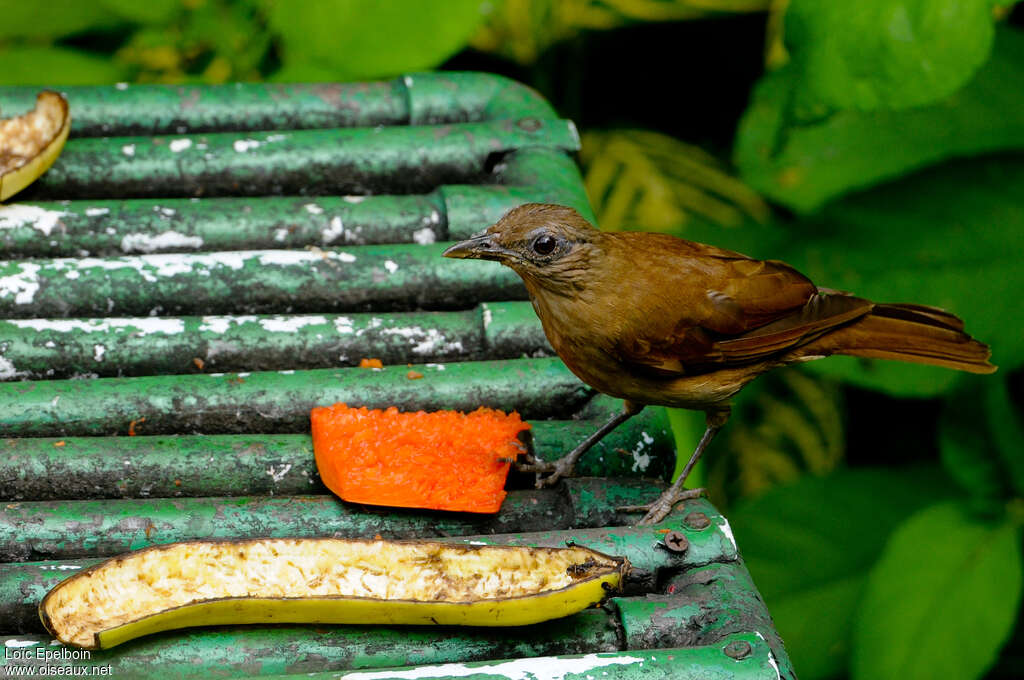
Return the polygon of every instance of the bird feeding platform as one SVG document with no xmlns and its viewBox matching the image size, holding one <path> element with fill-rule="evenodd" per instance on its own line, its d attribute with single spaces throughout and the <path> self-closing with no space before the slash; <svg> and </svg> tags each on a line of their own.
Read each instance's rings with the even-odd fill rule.
<svg viewBox="0 0 1024 680">
<path fill-rule="evenodd" d="M 0 209 L 0 628 L 8 666 L 99 666 L 115 677 L 229 678 L 317 673 L 375 679 L 486 676 L 553 678 L 641 677 L 794 678 L 790 662 L 740 555 L 728 522 L 705 498 L 684 502 L 660 525 L 635 528 L 639 516 L 616 509 L 655 500 L 674 461 L 672 439 L 662 409 L 646 409 L 591 449 L 576 466 L 579 477 L 539 491 L 522 475 L 496 516 L 379 509 L 342 503 L 317 479 L 309 433 L 309 411 L 335 402 L 410 410 L 497 408 L 517 411 L 531 422 L 538 457 L 557 459 L 622 405 L 579 382 L 551 352 L 518 277 L 495 263 L 448 261 L 440 256 L 449 242 L 469 237 L 521 202 L 569 204 L 593 219 L 572 154 L 580 146 L 576 129 L 530 89 L 494 75 L 469 73 L 431 73 L 357 84 L 180 86 L 134 85 L 65 88 L 72 116 L 71 138 L 52 169 Z M 621 594 L 569 618 L 511 629 L 313 625 L 220 626 L 164 632 L 90 654 L 62 646 L 43 631 L 36 609 L 44 594 L 65 577 L 106 557 L 151 545 L 200 538 L 301 537 L 375 537 L 554 546 L 570 542 L 628 558 L 634 569 Z M 31 109 L 39 88 L 0 87 L 0 110 L 10 116 Z M 369 357 L 381 359 L 384 369 L 358 368 Z"/>
</svg>

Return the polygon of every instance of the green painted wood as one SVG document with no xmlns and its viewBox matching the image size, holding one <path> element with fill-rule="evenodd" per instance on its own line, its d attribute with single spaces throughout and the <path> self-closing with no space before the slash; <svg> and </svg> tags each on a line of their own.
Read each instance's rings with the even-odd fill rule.
<svg viewBox="0 0 1024 680">
<path fill-rule="evenodd" d="M 441 73 L 412 73 L 387 82 L 294 84 L 260 83 L 235 83 L 223 85 L 186 85 L 120 84 L 109 86 L 77 86 L 56 88 L 68 98 L 73 120 L 71 137 L 93 137 L 150 134 L 177 134 L 226 130 L 333 128 L 482 121 L 498 118 L 555 118 L 554 110 L 538 93 L 519 83 L 494 74 L 445 72 Z M 0 87 L 0 109 L 7 115 L 32 109 L 39 87 Z"/>
<path fill-rule="evenodd" d="M 629 551 L 636 532 L 627 530 L 571 528 L 596 526 L 609 517 L 610 506 L 580 499 L 579 491 L 547 490 L 510 491 L 498 515 L 465 513 L 417 512 L 344 503 L 331 495 L 272 497 L 266 496 L 38 501 L 7 503 L 0 519 L 0 562 L 19 562 L 113 555 L 153 545 L 192 539 L 314 536 L 409 538 L 437 539 L 450 536 L 505 532 L 524 532 L 501 540 L 515 545 L 544 545 L 569 539 L 610 553 L 639 555 L 638 564 L 651 563 L 650 555 L 660 550 L 653 543 L 642 551 Z M 692 545 L 686 559 L 710 561 L 720 556 L 735 557 L 735 543 L 727 543 L 715 532 L 705 532 L 702 543 Z M 622 486 L 613 493 L 623 502 L 654 501 L 658 486 Z M 534 531 L 540 526 L 547 527 L 543 533 Z M 650 536 L 648 528 L 641 535 Z"/>
<path fill-rule="evenodd" d="M 445 541 L 508 545 L 562 546 L 570 542 L 629 559 L 632 567 L 663 583 L 681 569 L 735 561 L 739 558 L 723 517 L 704 499 L 692 500 L 656 527 L 607 526 L 606 505 L 595 500 L 632 503 L 652 501 L 663 487 L 649 483 L 600 480 L 575 480 L 560 491 L 543 490 L 513 493 L 500 514 L 489 518 L 437 513 L 440 523 L 423 535 L 423 517 L 419 514 L 370 512 L 336 503 L 334 508 L 322 497 L 306 497 L 315 519 L 337 527 L 337 536 L 368 537 L 379 533 L 386 538 L 427 537 Z M 44 562 L 39 554 L 0 570 L 0 620 L 24 622 L 15 631 L 25 633 L 42 630 L 33 610 L 46 592 L 72 573 L 94 563 L 98 555 L 109 556 L 148 545 L 190 539 L 188 531 L 201 528 L 165 528 L 162 524 L 167 505 L 160 501 L 117 503 L 67 504 L 68 509 L 40 504 L 24 504 L 28 509 L 19 510 L 22 524 L 8 524 L 3 533 L 26 530 L 34 544 L 55 552 Z M 309 529 L 289 519 L 287 526 L 256 498 L 234 500 L 217 519 L 239 525 L 237 508 L 248 506 L 259 508 L 265 528 L 262 534 L 244 526 L 250 533 L 216 535 L 212 538 L 235 538 L 274 535 L 310 535 L 286 532 Z M 59 534 L 61 527 L 75 521 L 70 510 L 98 509 L 110 511 L 112 518 L 101 520 L 117 534 L 108 538 L 91 538 L 89 543 Z M 683 554 L 664 549 L 663 538 L 668 529 L 677 529 L 690 540 L 690 549 Z M 703 512 L 711 522 L 706 529 L 692 529 L 681 520 L 690 512 Z M 636 598 L 635 611 L 648 597 L 644 595 L 621 598 L 624 612 Z M 212 510 L 198 501 L 194 506 L 204 522 Z M 635 592 L 642 580 L 639 576 L 626 587 Z M 548 525 L 543 531 L 531 530 L 530 526 Z M 650 636 L 632 635 L 637 643 Z M 620 520 L 640 517 L 634 514 L 620 516 Z M 278 511 L 287 500 L 277 499 Z M 43 531 L 27 525 L 46 525 Z"/>
<path fill-rule="evenodd" d="M 602 528 L 470 536 L 443 540 L 483 543 L 557 546 L 572 541 L 606 552 L 626 556 L 634 567 L 652 575 L 662 594 L 628 594 L 614 599 L 614 617 L 609 610 L 589 610 L 560 621 L 517 629 L 501 635 L 473 629 L 451 629 L 325 626 L 272 628 L 257 626 L 178 631 L 138 640 L 111 651 L 94 653 L 84 664 L 111 664 L 122 673 L 138 672 L 144 663 L 161 662 L 162 677 L 192 677 L 213 671 L 231 676 L 370 668 L 392 665 L 442 662 L 461 663 L 504 656 L 502 650 L 513 649 L 512 656 L 575 651 L 591 653 L 622 648 L 633 651 L 679 647 L 723 650 L 732 643 L 729 669 L 760 652 L 768 668 L 779 669 L 779 677 L 794 678 L 786 653 L 771 627 L 770 619 L 740 560 L 725 519 L 704 499 L 689 501 L 660 526 L 641 528 Z M 49 640 L 32 634 L 38 627 L 33 608 L 44 592 L 72 572 L 95 562 L 87 559 L 23 564 L 0 575 L 0 616 L 23 622 L 19 635 L 4 640 L 30 649 Z M 689 549 L 683 553 L 668 551 L 660 544 L 667 530 L 678 530 L 688 539 Z M 611 496 L 652 498 L 658 488 L 613 490 Z M 700 511 L 710 520 L 705 528 L 694 528 L 685 518 Z M 310 662 L 300 652 L 310 649 L 332 650 Z M 752 648 L 737 660 L 737 634 Z M 697 668 L 722 672 L 713 660 L 704 659 Z M 627 581 L 627 589 L 635 589 L 637 580 Z M 62 646 L 48 645 L 58 653 Z"/>
<path fill-rule="evenodd" d="M 478 358 L 518 357 L 520 353 L 489 352 L 484 343 L 480 310 L 380 314 L 360 313 L 345 315 L 332 314 L 113 318 L 0 320 L 0 336 L 5 340 L 0 355 L 7 364 L 7 379 L 40 379 L 82 376 L 100 377 L 255 370 L 276 370 L 357 366 L 362 358 L 378 358 L 388 365 L 430 362 L 446 362 Z"/>
<path fill-rule="evenodd" d="M 0 501 L 117 498 L 200 497 L 326 493 L 318 478 L 309 434 L 260 434 L 232 435 L 162 435 L 126 437 L 33 437 L 0 439 Z M 578 470 L 582 475 L 618 477 L 615 489 L 631 476 L 663 477 L 669 472 L 673 449 L 672 437 L 660 409 L 648 409 L 608 436 L 579 462 Z M 589 408 L 586 420 L 533 421 L 531 434 L 535 451 L 540 457 L 554 459 L 570 450 L 621 405 L 616 400 L 602 399 L 602 408 Z M 606 502 L 607 522 L 615 521 L 614 506 L 629 504 L 621 500 Z M 512 474 L 523 486 L 530 486 L 531 476 Z M 586 513 L 592 517 L 603 511 L 593 506 Z M 144 431 L 146 423 L 136 425 Z"/>
<path fill-rule="evenodd" d="M 666 474 L 671 463 L 671 441 L 663 409 L 646 409 L 582 458 L 576 471 L 606 477 L 568 479 L 552 491 L 514 490 L 496 517 L 356 508 L 324 494 L 315 477 L 308 437 L 308 409 L 335 401 L 404 408 L 518 408 L 534 424 L 535 450 L 542 459 L 559 457 L 622 404 L 583 387 L 555 358 L 535 358 L 550 351 L 515 275 L 493 263 L 449 262 L 438 257 L 445 243 L 478 232 L 520 202 L 539 201 L 569 204 L 593 218 L 578 171 L 568 153 L 579 147 L 577 131 L 528 88 L 485 74 L 411 74 L 386 83 L 332 85 L 128 86 L 68 89 L 74 121 L 66 151 L 38 185 L 0 213 L 0 379 L 103 375 L 98 379 L 13 381 L 0 384 L 0 445 L 0 491 L 7 494 L 0 520 L 0 561 L 0 583 L 0 625 L 6 649 L 63 651 L 40 631 L 34 608 L 48 587 L 97 556 L 179 538 L 296 535 L 400 536 L 548 545 L 574 541 L 628 557 L 638 569 L 614 604 L 557 622 L 513 631 L 338 626 L 240 627 L 170 633 L 134 642 L 88 660 L 120 677 L 229 677 L 362 670 L 427 663 L 459 664 L 446 670 L 466 677 L 493 670 L 523 678 L 534 668 L 625 677 L 793 677 L 788 660 L 738 554 L 728 522 L 703 499 L 687 502 L 658 528 L 629 529 L 639 516 L 616 508 L 651 501 L 662 487 L 629 476 Z M 31 106 L 36 89 L 0 88 L 0 106 L 7 112 Z M 388 360 L 382 372 L 344 367 L 366 354 Z M 491 669 L 461 665 L 489 659 L 572 654 L 585 657 L 489 662 Z M 662 540 L 670 529 L 682 532 L 690 546 L 682 553 L 667 550 Z M 596 657 L 593 652 L 670 647 L 628 657 Z M 739 661 L 724 650 L 740 641 L 751 651 Z M 511 474 L 512 488 L 532 487 L 532 475 Z M 429 677 L 437 672 L 414 667 L 396 671 L 406 677 Z M 704 513 L 707 526 L 685 521 L 689 513 Z M 189 374 L 216 369 L 242 371 L 220 375 Z M 409 380 L 407 362 L 425 377 Z M 138 437 L 125 437 L 133 420 Z"/>
<path fill-rule="evenodd" d="M 175 133 L 284 128 L 290 129 L 346 127 L 407 124 L 409 117 L 407 92 L 400 79 L 388 82 L 301 84 L 235 83 L 223 85 L 183 85 L 171 87 L 153 84 L 122 84 L 102 86 L 69 86 L 55 88 L 67 97 L 72 116 L 71 138 Z M 0 108 L 6 115 L 33 108 L 38 87 L 9 87 L 0 87 Z"/>
<path fill-rule="evenodd" d="M 536 122 L 525 126 L 514 120 L 500 119 L 495 121 L 431 126 L 272 131 L 222 132 L 153 137 L 80 138 L 69 140 L 53 166 L 20 196 L 24 200 L 160 197 L 241 196 L 394 193 L 424 193 L 442 184 L 487 182 L 490 161 L 509 150 L 532 146 L 571 151 L 579 149 L 578 135 L 570 122 L 556 119 L 529 119 Z"/>
<path fill-rule="evenodd" d="M 592 392 L 557 359 L 525 360 L 465 362 L 449 364 L 394 366 L 377 369 L 350 368 L 197 375 L 153 376 L 83 380 L 10 382 L 0 384 L 0 427 L 7 436 L 74 436 L 127 434 L 132 420 L 137 434 L 262 432 L 267 433 L 308 432 L 310 409 L 339 402 L 374 408 L 395 406 L 402 410 L 474 410 L 482 405 L 509 411 L 516 410 L 527 418 L 567 416 L 583 405 Z M 422 379 L 409 379 L 410 369 L 422 374 Z"/>
<path fill-rule="evenodd" d="M 199 678 L 242 677 L 386 680 L 390 678 L 556 678 L 607 679 L 626 678 L 700 680 L 790 680 L 796 676 L 756 634 L 737 634 L 705 647 L 617 651 L 613 625 L 602 610 L 587 610 L 567 619 L 516 629 L 509 635 L 494 635 L 493 631 L 410 628 L 361 629 L 323 626 L 313 630 L 291 626 L 253 630 L 218 628 L 195 633 L 163 634 L 132 641 L 115 650 L 92 653 L 88 659 L 50 662 L 87 668 L 110 665 L 113 678 Z M 48 636 L 17 636 L 4 639 L 23 651 L 23 660 L 12 658 L 0 664 L 42 666 L 45 662 L 34 656 L 70 654 L 59 646 L 50 646 Z M 724 652 L 728 646 L 746 642 L 751 647 L 748 655 L 737 661 Z M 414 664 L 445 664 L 434 667 Z"/>
<path fill-rule="evenodd" d="M 554 352 L 547 339 L 531 304 L 523 302 L 487 302 L 480 305 L 486 346 L 496 355 L 505 357 L 526 356 L 553 356 Z"/>
<path fill-rule="evenodd" d="M 49 259 L 0 261 L 0 318 L 32 318 L 90 316 L 146 316 L 192 314 L 270 313 L 352 311 L 396 311 L 404 309 L 470 307 L 478 300 L 525 299 L 523 283 L 512 271 L 493 262 L 441 258 L 446 243 L 426 245 L 410 244 L 359 246 L 346 248 L 137 255 L 105 258 Z"/>
<path fill-rule="evenodd" d="M 499 219 L 508 210 L 524 202 L 554 202 L 573 206 L 587 216 L 591 211 L 573 160 L 562 152 L 538 147 L 509 152 L 496 169 L 491 185 L 447 185 L 427 194 L 350 196 L 216 198 L 173 198 L 122 200 L 21 201 L 0 206 L 0 250 L 8 257 L 80 257 L 130 254 L 301 248 L 390 243 L 430 243 L 465 238 Z"/>
<path fill-rule="evenodd" d="M 614 624 L 605 610 L 587 610 L 572 617 L 518 629 L 514 635 L 495 635 L 493 630 L 462 628 L 321 626 L 221 627 L 160 634 L 127 642 L 114 650 L 95 652 L 87 659 L 71 661 L 50 661 L 51 665 L 68 664 L 84 667 L 110 665 L 112 678 L 198 678 L 249 677 L 280 673 L 308 673 L 326 669 L 371 668 L 407 663 L 438 663 L 511 657 L 531 657 L 568 652 L 611 651 L 618 649 Z M 45 635 L 0 636 L 1 641 L 18 645 L 32 656 L 37 648 L 59 655 L 65 647 L 49 645 L 51 638 Z M 18 664 L 42 666 L 43 660 L 0 659 L 0 668 Z"/>
<path fill-rule="evenodd" d="M 411 195 L 224 198 L 181 199 L 85 200 L 12 203 L 0 207 L 0 248 L 11 257 L 76 257 L 150 253 L 284 249 L 384 243 L 429 243 L 445 240 L 443 199 L 436 193 Z"/>
<path fill-rule="evenodd" d="M 598 677 L 610 680 L 775 680 L 796 678 L 788 666 L 784 673 L 770 647 L 757 635 L 740 633 L 709 646 L 606 653 L 596 652 L 583 655 L 567 655 L 460 663 L 450 663 L 431 666 L 406 666 L 368 671 L 357 670 L 338 672 L 324 671 L 306 674 L 301 677 L 317 680 L 336 678 L 340 680 L 407 680 L 411 678 L 464 678 L 468 680 L 492 680 L 496 677 L 507 678 L 558 678 L 562 680 L 593 680 Z M 282 680 L 298 676 L 289 674 L 274 676 Z M 732 658 L 738 648 L 744 655 L 741 659 Z"/>
</svg>

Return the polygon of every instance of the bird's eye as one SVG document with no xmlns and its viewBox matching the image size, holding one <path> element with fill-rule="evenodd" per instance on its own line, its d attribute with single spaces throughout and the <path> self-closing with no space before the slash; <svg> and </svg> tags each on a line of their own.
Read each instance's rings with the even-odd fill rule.
<svg viewBox="0 0 1024 680">
<path fill-rule="evenodd" d="M 557 243 L 556 239 L 552 236 L 546 234 L 540 236 L 534 240 L 531 247 L 534 252 L 540 255 L 548 255 L 553 252 Z"/>
</svg>

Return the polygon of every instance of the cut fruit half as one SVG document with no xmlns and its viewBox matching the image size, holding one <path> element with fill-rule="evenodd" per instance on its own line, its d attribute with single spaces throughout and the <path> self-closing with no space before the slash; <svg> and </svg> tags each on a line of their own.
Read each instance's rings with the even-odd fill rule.
<svg viewBox="0 0 1024 680">
<path fill-rule="evenodd" d="M 35 109 L 23 115 L 7 119 L 0 119 L 0 202 L 5 200 L 29 185 L 51 167 L 63 148 L 70 128 L 70 117 L 68 103 L 62 95 L 51 91 L 45 91 L 38 94 Z"/>
<path fill-rule="evenodd" d="M 556 548 L 322 538 L 318 539 L 261 539 L 230 541 L 195 541 L 156 546 L 106 560 L 59 583 L 45 597 L 38 608 L 44 626 L 61 642 L 89 649 L 104 649 L 155 632 L 193 626 L 256 623 L 310 623 L 520 626 L 566 616 L 601 602 L 609 590 L 617 589 L 630 564 L 625 558 L 613 557 L 579 546 Z"/>
</svg>

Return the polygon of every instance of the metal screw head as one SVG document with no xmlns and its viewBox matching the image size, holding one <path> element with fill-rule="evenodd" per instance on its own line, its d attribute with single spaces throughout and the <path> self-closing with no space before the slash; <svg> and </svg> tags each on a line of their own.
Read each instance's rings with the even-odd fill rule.
<svg viewBox="0 0 1024 680">
<path fill-rule="evenodd" d="M 693 512 L 684 517 L 684 522 L 687 527 L 696 530 L 701 530 L 710 526 L 711 522 L 705 513 L 701 512 Z"/>
<path fill-rule="evenodd" d="M 517 125 L 524 131 L 531 132 L 538 130 L 541 126 L 541 122 L 537 118 L 531 117 L 526 117 L 517 121 Z"/>
<path fill-rule="evenodd" d="M 672 531 L 664 536 L 664 544 L 667 549 L 672 552 L 680 553 L 684 552 L 688 549 L 689 545 L 688 541 L 684 534 L 678 531 Z"/>
<path fill-rule="evenodd" d="M 736 660 L 740 660 L 749 656 L 752 652 L 751 646 L 747 641 L 739 640 L 731 642 L 724 647 L 724 653 L 731 658 Z"/>
</svg>

